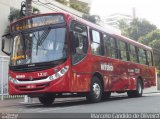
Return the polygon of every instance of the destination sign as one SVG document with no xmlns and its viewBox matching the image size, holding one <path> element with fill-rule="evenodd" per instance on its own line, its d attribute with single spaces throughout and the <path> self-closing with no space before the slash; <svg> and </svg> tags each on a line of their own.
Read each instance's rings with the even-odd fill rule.
<svg viewBox="0 0 160 119">
<path fill-rule="evenodd" d="M 19 22 L 14 23 L 11 27 L 11 30 L 12 32 L 22 30 L 33 28 L 47 25 L 58 24 L 63 23 L 65 22 L 64 17 L 63 15 L 43 15 L 45 16 L 40 16 L 27 19 L 23 20 Z"/>
</svg>

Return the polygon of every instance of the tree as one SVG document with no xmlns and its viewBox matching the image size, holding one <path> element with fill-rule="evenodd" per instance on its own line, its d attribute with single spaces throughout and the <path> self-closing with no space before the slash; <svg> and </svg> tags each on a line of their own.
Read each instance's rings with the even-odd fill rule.
<svg viewBox="0 0 160 119">
<path fill-rule="evenodd" d="M 11 8 L 10 12 L 10 16 L 9 14 L 8 18 L 10 22 L 14 22 L 13 21 L 18 19 L 21 18 L 20 14 L 20 10 L 19 9 Z"/>
<path fill-rule="evenodd" d="M 101 19 L 100 16 L 96 15 L 83 14 L 82 18 L 84 18 L 84 19 L 93 23 L 98 24 Z"/>
<path fill-rule="evenodd" d="M 145 35 L 139 38 L 138 42 L 140 42 L 146 45 L 152 44 L 151 43 L 155 40 L 159 40 L 160 38 L 160 29 L 157 29 L 153 31 L 148 33 L 148 34 Z"/>
<path fill-rule="evenodd" d="M 72 8 L 80 12 L 84 13 L 89 14 L 89 10 L 90 10 L 89 6 L 85 4 L 78 4 L 78 3 L 65 0 L 55 0 L 58 2 L 65 5 L 68 5 Z"/>
<path fill-rule="evenodd" d="M 155 30 L 147 34 L 139 39 L 138 42 L 140 42 L 153 48 L 153 51 L 154 61 L 157 68 L 160 69 L 160 49 L 159 51 L 160 47 L 160 29 L 156 29 L 158 30 Z"/>
<path fill-rule="evenodd" d="M 33 14 L 41 13 L 40 12 L 40 10 L 38 8 L 34 7 L 33 8 Z"/>
<path fill-rule="evenodd" d="M 76 9 L 76 10 L 81 12 L 84 13 L 88 14 L 89 12 L 89 7 L 88 7 L 84 5 L 77 4 L 73 3 L 71 3 L 70 6 L 71 8 Z"/>
<path fill-rule="evenodd" d="M 122 23 L 119 23 L 119 28 L 122 30 L 122 34 L 132 39 L 137 41 L 139 38 L 147 34 L 152 31 L 157 29 L 157 27 L 155 25 L 151 24 L 150 23 L 150 22 L 144 19 L 140 19 L 136 18 L 138 19 L 133 19 L 129 24 L 128 26 L 126 23 L 126 28 L 122 28 Z"/>
<path fill-rule="evenodd" d="M 58 2 L 62 4 L 67 5 L 68 3 L 68 1 L 64 0 L 55 0 Z"/>
</svg>

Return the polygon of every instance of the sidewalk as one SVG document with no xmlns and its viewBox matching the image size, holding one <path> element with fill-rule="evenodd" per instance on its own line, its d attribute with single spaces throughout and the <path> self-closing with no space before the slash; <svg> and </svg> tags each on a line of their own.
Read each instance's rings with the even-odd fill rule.
<svg viewBox="0 0 160 119">
<path fill-rule="evenodd" d="M 160 93 L 160 90 L 157 90 L 157 86 L 155 86 L 153 87 L 144 89 L 143 92 L 144 93 Z"/>
</svg>

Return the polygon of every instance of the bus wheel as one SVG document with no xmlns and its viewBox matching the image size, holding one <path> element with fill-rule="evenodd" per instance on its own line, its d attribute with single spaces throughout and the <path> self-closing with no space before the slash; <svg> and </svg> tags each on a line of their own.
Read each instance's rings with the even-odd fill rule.
<svg viewBox="0 0 160 119">
<path fill-rule="evenodd" d="M 51 105 L 54 101 L 55 99 L 55 95 L 53 94 L 44 94 L 43 96 L 39 97 L 39 101 L 44 105 L 47 106 Z"/>
<path fill-rule="evenodd" d="M 106 100 L 106 99 L 110 98 L 111 94 L 111 92 L 103 92 L 102 99 L 102 100 Z"/>
<path fill-rule="evenodd" d="M 141 97 L 143 93 L 143 85 L 141 80 L 138 80 L 137 83 L 137 87 L 135 91 L 128 91 L 127 93 L 129 98 L 130 97 Z"/>
<path fill-rule="evenodd" d="M 93 77 L 93 78 L 91 82 L 90 91 L 87 95 L 86 97 L 88 101 L 95 103 L 100 102 L 102 97 L 102 86 L 101 82 L 98 77 Z"/>
</svg>

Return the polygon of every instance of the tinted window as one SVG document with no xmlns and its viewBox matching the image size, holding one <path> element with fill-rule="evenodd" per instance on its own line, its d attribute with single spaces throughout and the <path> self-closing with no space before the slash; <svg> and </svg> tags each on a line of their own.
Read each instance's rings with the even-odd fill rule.
<svg viewBox="0 0 160 119">
<path fill-rule="evenodd" d="M 129 45 L 129 50 L 130 52 L 129 53 L 130 61 L 137 63 L 138 61 L 137 57 L 136 48 L 134 45 Z"/>
<path fill-rule="evenodd" d="M 100 43 L 100 33 L 96 31 L 92 30 L 92 36 L 93 42 Z"/>
<path fill-rule="evenodd" d="M 86 55 L 88 50 L 88 42 L 87 31 L 87 27 L 77 22 L 74 21 L 72 22 L 70 27 L 72 32 L 73 32 L 72 45 L 72 63 L 75 64 L 82 60 Z"/>
<path fill-rule="evenodd" d="M 144 64 L 146 64 L 146 51 L 143 49 L 139 48 L 138 53 L 139 59 L 139 63 Z"/>
<path fill-rule="evenodd" d="M 127 56 L 126 47 L 126 43 L 122 41 L 119 41 L 119 45 L 120 55 L 122 60 L 127 61 Z"/>
<path fill-rule="evenodd" d="M 152 60 L 152 55 L 150 51 L 147 51 L 147 53 L 148 65 L 151 66 L 153 65 Z"/>
<path fill-rule="evenodd" d="M 101 33 L 97 31 L 93 30 L 91 32 L 92 37 L 92 41 L 93 41 L 91 46 L 92 50 L 92 53 L 96 55 L 104 55 L 104 49 L 103 40 L 101 38 Z"/>
<path fill-rule="evenodd" d="M 108 35 L 104 34 L 103 37 L 104 42 L 105 56 L 107 56 L 113 58 L 117 58 L 118 54 L 117 53 L 116 43 L 116 39 L 115 39 L 112 37 Z"/>
</svg>

